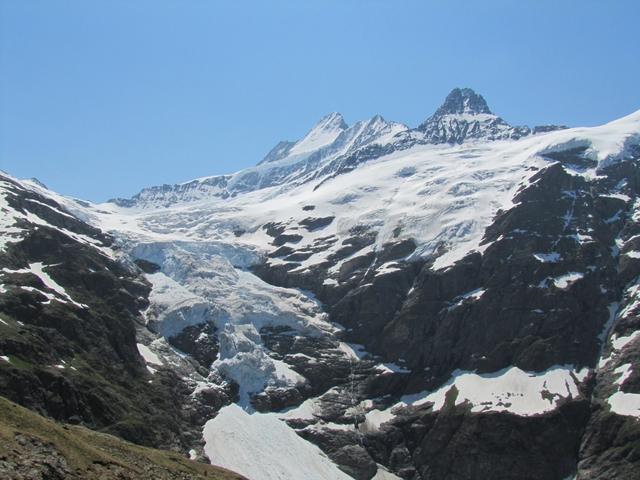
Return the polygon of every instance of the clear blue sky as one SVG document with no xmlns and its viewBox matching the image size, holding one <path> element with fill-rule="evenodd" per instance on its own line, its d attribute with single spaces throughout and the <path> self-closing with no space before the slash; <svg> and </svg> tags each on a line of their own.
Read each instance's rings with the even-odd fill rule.
<svg viewBox="0 0 640 480">
<path fill-rule="evenodd" d="M 452 87 L 468 85 L 484 95 L 494 111 L 513 124 L 563 123 L 570 125 L 595 125 L 640 109 L 640 1 L 564 0 L 441 0 L 227 0 L 0 0 L 0 168 L 18 177 L 36 177 L 62 193 L 93 200 L 132 195 L 144 186 L 182 181 L 200 176 L 232 172 L 258 162 L 278 140 L 300 138 L 324 113 L 342 111 L 348 124 L 377 114 L 415 126 L 432 113 Z"/>
</svg>

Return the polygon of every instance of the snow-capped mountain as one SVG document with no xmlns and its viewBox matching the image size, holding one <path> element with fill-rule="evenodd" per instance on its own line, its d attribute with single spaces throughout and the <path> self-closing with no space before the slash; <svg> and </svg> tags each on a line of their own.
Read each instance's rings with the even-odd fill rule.
<svg viewBox="0 0 640 480">
<path fill-rule="evenodd" d="M 512 127 L 501 118 L 492 113 L 483 97 L 472 90 L 467 88 L 462 89 L 456 88 L 447 96 L 443 105 L 428 119 L 416 129 L 422 132 L 426 143 L 462 143 L 467 140 L 472 139 L 498 140 L 509 139 L 517 139 L 530 134 L 531 130 L 527 127 Z"/>
<path fill-rule="evenodd" d="M 283 190 L 311 181 L 319 182 L 329 177 L 351 170 L 361 163 L 398 151 L 406 150 L 417 145 L 458 144 L 470 141 L 490 141 L 522 138 L 533 133 L 544 133 L 565 128 L 551 125 L 533 127 L 512 127 L 501 118 L 492 113 L 483 97 L 472 90 L 455 88 L 446 98 L 444 102 L 431 117 L 413 130 L 398 122 L 388 122 L 378 115 L 350 126 L 346 124 L 341 114 L 334 112 L 324 117 L 298 142 L 281 141 L 254 167 L 250 167 L 235 174 L 202 178 L 180 184 L 146 188 L 131 199 L 117 199 L 113 201 L 119 205 L 131 207 L 145 207 L 168 206 L 174 203 L 196 201 L 212 197 L 226 198 L 244 193 L 276 186 Z"/>
<path fill-rule="evenodd" d="M 179 202 L 196 201 L 212 197 L 225 198 L 247 192 L 277 186 L 284 188 L 307 181 L 317 173 L 318 169 L 335 159 L 349 154 L 363 147 L 371 145 L 385 144 L 397 133 L 407 130 L 406 126 L 393 122 L 387 122 L 379 115 L 368 120 L 358 122 L 349 128 L 340 113 L 333 113 L 324 117 L 298 142 L 280 142 L 255 166 L 231 175 L 208 177 L 172 186 L 166 185 L 145 189 L 129 200 L 117 199 L 115 203 L 125 206 L 147 207 L 166 206 Z"/>
<path fill-rule="evenodd" d="M 94 205 L 62 197 L 36 183 L 6 177 L 2 184 L 0 305 L 11 314 L 2 322 L 47 327 L 54 308 L 90 316 L 100 311 L 92 275 L 102 270 L 114 292 L 130 292 L 129 321 L 136 326 L 127 338 L 125 359 L 137 343 L 139 368 L 130 383 L 181 385 L 175 400 L 190 412 L 157 429 L 172 432 L 181 448 L 254 479 L 306 478 L 409 479 L 634 479 L 638 468 L 637 439 L 640 432 L 640 320 L 637 300 L 640 257 L 640 111 L 598 127 L 569 129 L 512 127 L 491 112 L 483 97 L 468 89 L 454 89 L 437 112 L 415 129 L 377 117 L 348 126 L 338 113 L 327 115 L 298 142 L 280 142 L 259 164 L 238 173 L 145 189 L 133 198 Z M 0 343 L 1 379 L 10 378 L 24 359 L 34 363 L 35 354 L 14 338 Z M 84 367 L 71 347 L 57 350 L 56 364 Z M 96 413 L 71 406 L 57 417 L 76 415 L 85 423 Z M 44 247 L 57 242 L 74 252 L 75 263 Z M 73 371 L 63 368 L 56 372 L 81 391 Z M 22 403 L 51 412 L 54 408 L 29 396 Z M 63 325 L 53 324 L 71 346 L 78 340 Z M 194 424 L 201 428 L 202 439 L 194 442 Z M 75 283 L 70 268 L 85 280 Z M 26 302 L 37 310 L 20 308 Z"/>
</svg>

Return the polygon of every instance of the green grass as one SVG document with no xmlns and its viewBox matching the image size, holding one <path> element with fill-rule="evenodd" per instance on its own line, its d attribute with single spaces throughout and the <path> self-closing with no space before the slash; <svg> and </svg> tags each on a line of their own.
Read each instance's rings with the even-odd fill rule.
<svg viewBox="0 0 640 480">
<path fill-rule="evenodd" d="M 152 449 L 132 444 L 110 435 L 93 431 L 81 426 L 60 424 L 37 414 L 0 396 L 0 451 L 3 457 L 18 463 L 22 455 L 28 454 L 15 438 L 18 434 L 36 439 L 52 447 L 64 458 L 73 475 L 67 478 L 100 478 L 105 480 L 113 478 L 149 478 L 150 470 L 154 478 L 181 478 L 227 480 L 240 480 L 244 478 L 227 470 L 196 462 L 191 461 L 179 453 Z M 109 473 L 113 468 L 126 472 L 124 477 L 114 472 L 112 478 Z M 98 477 L 96 471 L 97 466 L 102 469 Z"/>
</svg>

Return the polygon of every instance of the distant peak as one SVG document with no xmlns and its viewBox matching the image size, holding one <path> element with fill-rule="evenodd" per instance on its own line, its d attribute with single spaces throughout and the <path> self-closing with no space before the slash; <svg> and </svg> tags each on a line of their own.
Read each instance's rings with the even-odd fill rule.
<svg viewBox="0 0 640 480">
<path fill-rule="evenodd" d="M 339 112 L 333 112 L 321 118 L 307 134 L 288 151 L 289 154 L 299 154 L 308 153 L 317 150 L 330 144 L 343 132 L 348 129 L 348 126 Z"/>
<path fill-rule="evenodd" d="M 449 93 L 444 102 L 433 115 L 415 129 L 425 134 L 422 142 L 426 143 L 437 144 L 443 143 L 460 144 L 469 139 L 486 140 L 517 139 L 530 134 L 531 130 L 527 127 L 512 127 L 501 118 L 492 113 L 483 97 L 472 89 L 466 88 L 455 88 Z"/>
<path fill-rule="evenodd" d="M 27 181 L 40 187 L 48 190 L 49 189 L 45 184 L 35 177 L 31 177 L 33 178 L 29 178 Z"/>
<path fill-rule="evenodd" d="M 454 88 L 447 96 L 444 102 L 435 113 L 436 117 L 448 114 L 492 114 L 484 98 L 473 90 L 469 88 Z"/>
<path fill-rule="evenodd" d="M 319 120 L 312 130 L 343 130 L 349 127 L 344 120 L 343 116 L 338 112 L 333 112 L 326 115 Z"/>
</svg>

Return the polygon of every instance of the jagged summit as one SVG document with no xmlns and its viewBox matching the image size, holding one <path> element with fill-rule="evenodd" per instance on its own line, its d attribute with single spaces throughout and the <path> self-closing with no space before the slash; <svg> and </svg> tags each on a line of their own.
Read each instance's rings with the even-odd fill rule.
<svg viewBox="0 0 640 480">
<path fill-rule="evenodd" d="M 449 93 L 444 102 L 431 117 L 418 126 L 416 130 L 423 133 L 422 143 L 441 144 L 441 143 L 460 144 L 469 139 L 482 140 L 494 140 L 517 139 L 530 134 L 531 130 L 527 127 L 513 127 L 491 111 L 482 95 L 469 88 L 455 88 Z"/>
<path fill-rule="evenodd" d="M 492 114 L 484 97 L 473 90 L 469 88 L 454 88 L 447 96 L 443 104 L 436 111 L 435 116 L 440 116 L 448 114 Z"/>
<path fill-rule="evenodd" d="M 281 141 L 271 150 L 267 154 L 259 163 L 260 164 L 275 162 L 291 155 L 300 155 L 309 153 L 329 145 L 335 141 L 341 133 L 345 131 L 349 128 L 342 115 L 338 112 L 332 112 L 319 120 L 300 141 Z"/>
<path fill-rule="evenodd" d="M 176 185 L 162 185 L 145 189 L 131 199 L 113 199 L 119 206 L 141 206 L 146 208 L 171 205 L 176 203 L 198 201 L 208 198 L 226 198 L 246 192 L 272 187 L 278 187 L 285 190 L 309 181 L 319 181 L 330 176 L 339 175 L 352 170 L 361 164 L 394 152 L 410 149 L 417 145 L 461 144 L 467 141 L 481 142 L 499 140 L 516 140 L 531 134 L 548 132 L 561 128 L 554 126 L 541 126 L 532 131 L 529 127 L 512 126 L 491 111 L 482 95 L 469 88 L 455 88 L 447 96 L 436 112 L 418 127 L 412 129 L 401 123 L 385 120 L 380 114 L 348 125 L 340 113 L 334 112 L 325 115 L 299 140 L 278 142 L 256 166 L 249 167 L 233 174 L 204 177 Z"/>
<path fill-rule="evenodd" d="M 343 117 L 341 113 L 337 112 L 331 112 L 320 119 L 317 124 L 313 127 L 311 131 L 320 130 L 333 130 L 337 129 L 342 130 L 349 128 Z"/>
<path fill-rule="evenodd" d="M 302 154 L 316 150 L 331 143 L 348 127 L 341 114 L 337 112 L 333 112 L 324 117 L 307 133 L 303 139 L 298 142 L 290 149 L 289 154 Z"/>
</svg>

